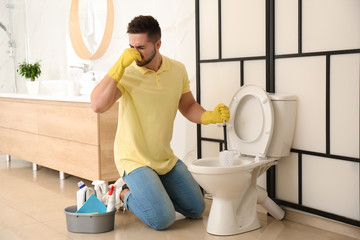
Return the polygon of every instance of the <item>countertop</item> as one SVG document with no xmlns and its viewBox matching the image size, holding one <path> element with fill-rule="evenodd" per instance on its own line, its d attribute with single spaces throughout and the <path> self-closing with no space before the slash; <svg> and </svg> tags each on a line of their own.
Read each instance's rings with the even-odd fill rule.
<svg viewBox="0 0 360 240">
<path fill-rule="evenodd" d="M 0 98 L 13 98 L 22 99 L 41 100 L 58 101 L 75 102 L 79 102 L 90 103 L 90 96 L 59 96 L 41 95 L 42 94 L 35 95 L 25 94 L 5 93 L 0 93 Z"/>
</svg>

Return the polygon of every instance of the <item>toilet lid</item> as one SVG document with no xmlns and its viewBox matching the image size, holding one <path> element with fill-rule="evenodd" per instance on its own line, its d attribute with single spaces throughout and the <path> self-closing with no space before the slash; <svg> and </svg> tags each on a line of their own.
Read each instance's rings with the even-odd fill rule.
<svg viewBox="0 0 360 240">
<path fill-rule="evenodd" d="M 264 90 L 254 85 L 245 85 L 239 89 L 233 97 L 229 107 L 230 111 L 230 118 L 227 129 L 229 149 L 238 151 L 242 154 L 261 157 L 265 157 L 269 146 L 273 130 L 274 122 L 274 117 L 272 105 L 270 98 Z"/>
</svg>

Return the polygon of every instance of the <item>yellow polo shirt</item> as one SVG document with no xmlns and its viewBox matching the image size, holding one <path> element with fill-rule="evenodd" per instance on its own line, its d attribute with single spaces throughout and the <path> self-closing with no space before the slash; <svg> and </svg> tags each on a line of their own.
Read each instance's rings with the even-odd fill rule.
<svg viewBox="0 0 360 240">
<path fill-rule="evenodd" d="M 118 125 L 114 145 L 114 154 L 116 166 L 122 177 L 125 170 L 127 174 L 140 167 L 147 166 L 155 170 L 158 174 L 163 175 L 170 171 L 174 166 L 178 159 L 174 154 L 170 146 L 170 142 L 172 138 L 174 121 L 182 94 L 190 91 L 189 79 L 184 64 L 164 56 L 162 56 L 162 64 L 160 68 L 157 72 L 148 69 L 144 67 L 138 67 L 135 62 L 127 68 L 121 80 L 119 81 L 118 86 L 122 93 L 119 103 Z"/>
</svg>

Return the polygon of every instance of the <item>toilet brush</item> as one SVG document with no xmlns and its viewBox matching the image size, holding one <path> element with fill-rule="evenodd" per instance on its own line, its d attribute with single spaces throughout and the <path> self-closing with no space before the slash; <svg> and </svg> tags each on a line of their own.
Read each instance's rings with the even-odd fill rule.
<svg viewBox="0 0 360 240">
<path fill-rule="evenodd" d="M 224 120 L 223 124 L 224 140 L 224 150 L 219 153 L 219 161 L 221 166 L 232 166 L 234 161 L 234 155 L 233 151 L 228 151 L 227 140 L 226 122 Z"/>
</svg>

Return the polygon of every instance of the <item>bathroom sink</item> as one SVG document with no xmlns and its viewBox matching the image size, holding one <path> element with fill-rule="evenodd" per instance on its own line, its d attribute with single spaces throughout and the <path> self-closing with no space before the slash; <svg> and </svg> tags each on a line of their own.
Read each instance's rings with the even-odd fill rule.
<svg viewBox="0 0 360 240">
<path fill-rule="evenodd" d="M 79 95 L 76 81 L 72 80 L 41 80 L 39 84 L 39 95 L 58 96 L 77 96 Z"/>
</svg>

